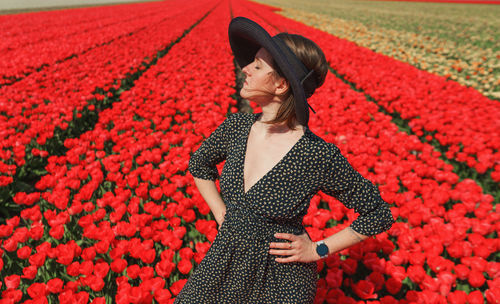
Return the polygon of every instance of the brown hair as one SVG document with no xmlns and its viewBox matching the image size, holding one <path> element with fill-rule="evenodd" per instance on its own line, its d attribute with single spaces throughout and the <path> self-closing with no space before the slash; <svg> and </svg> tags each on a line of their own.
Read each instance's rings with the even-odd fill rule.
<svg viewBox="0 0 500 304">
<path fill-rule="evenodd" d="M 305 66 L 309 70 L 314 70 L 312 76 L 316 78 L 317 83 L 319 88 L 324 83 L 328 70 L 328 64 L 322 50 L 311 40 L 300 35 L 283 32 L 276 35 L 282 39 L 285 43 Z M 272 120 L 264 123 L 272 124 L 285 122 L 290 129 L 295 130 L 294 123 L 296 121 L 295 106 L 295 102 L 291 87 L 284 94 L 285 98 L 278 110 L 276 117 Z M 284 77 L 283 73 L 273 59 L 272 65 L 275 71 L 273 74 L 274 78 Z"/>
</svg>

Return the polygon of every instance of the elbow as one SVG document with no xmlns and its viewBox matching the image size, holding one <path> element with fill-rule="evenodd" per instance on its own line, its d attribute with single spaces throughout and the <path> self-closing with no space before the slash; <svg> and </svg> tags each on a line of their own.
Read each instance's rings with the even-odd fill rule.
<svg viewBox="0 0 500 304">
<path fill-rule="evenodd" d="M 384 203 L 383 207 L 380 213 L 381 220 L 380 223 L 380 229 L 379 227 L 380 232 L 388 231 L 392 226 L 395 222 L 392 212 L 387 203 Z"/>
<path fill-rule="evenodd" d="M 201 158 L 198 158 L 196 154 L 193 154 L 190 159 L 188 163 L 188 170 L 189 172 L 193 177 L 205 180 L 209 180 L 214 181 L 219 178 L 219 174 L 217 169 L 216 166 L 211 166 L 207 164 L 205 164 Z"/>
<path fill-rule="evenodd" d="M 390 229 L 395 222 L 391 211 L 387 203 L 383 202 L 379 207 L 375 209 L 368 213 L 359 216 L 353 223 L 353 229 L 357 232 L 364 235 L 369 236 L 373 236 L 381 233 Z"/>
</svg>

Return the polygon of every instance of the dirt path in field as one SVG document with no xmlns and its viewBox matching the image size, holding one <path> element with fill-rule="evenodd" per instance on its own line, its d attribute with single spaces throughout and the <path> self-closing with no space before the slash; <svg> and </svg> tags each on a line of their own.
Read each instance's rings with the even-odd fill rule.
<svg viewBox="0 0 500 304">
<path fill-rule="evenodd" d="M 159 1 L 161 0 L 85 0 L 44 0 L 43 3 L 37 0 L 2 0 L 0 3 L 0 15 L 13 14 L 32 12 L 55 10 L 79 8 L 106 5 L 115 5 L 133 3 L 146 2 Z"/>
</svg>

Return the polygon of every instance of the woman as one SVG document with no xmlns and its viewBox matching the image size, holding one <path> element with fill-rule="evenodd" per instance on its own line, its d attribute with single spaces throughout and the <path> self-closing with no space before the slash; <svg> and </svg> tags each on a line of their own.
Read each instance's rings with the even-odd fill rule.
<svg viewBox="0 0 500 304">
<path fill-rule="evenodd" d="M 236 113 L 231 115 L 208 137 L 191 157 L 188 167 L 202 196 L 207 201 L 219 225 L 218 233 L 206 255 L 187 281 L 174 303 L 313 303 L 316 291 L 317 271 L 316 261 L 390 228 L 394 220 L 388 206 L 381 198 L 377 188 L 353 169 L 334 144 L 326 142 L 308 129 L 309 112 L 307 100 L 324 81 L 328 68 L 323 52 L 315 43 L 302 36 L 282 33 L 272 37 L 260 26 L 247 18 L 237 17 L 229 24 L 229 41 L 236 59 L 247 77 L 239 95 L 255 102 L 263 109 L 259 114 Z M 334 197 L 360 214 L 349 227 L 321 241 L 312 242 L 301 221 L 309 208 L 309 201 L 319 190 Z M 216 165 L 226 159 L 220 178 L 221 195 L 213 182 L 219 177 Z"/>
</svg>

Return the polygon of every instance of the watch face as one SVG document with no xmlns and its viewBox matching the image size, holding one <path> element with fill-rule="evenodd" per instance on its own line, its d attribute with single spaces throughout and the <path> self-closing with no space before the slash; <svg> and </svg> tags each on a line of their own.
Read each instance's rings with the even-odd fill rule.
<svg viewBox="0 0 500 304">
<path fill-rule="evenodd" d="M 327 254 L 328 252 L 328 248 L 325 244 L 322 244 L 318 245 L 316 249 L 318 254 L 318 255 L 323 256 Z"/>
</svg>

